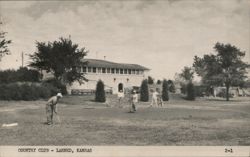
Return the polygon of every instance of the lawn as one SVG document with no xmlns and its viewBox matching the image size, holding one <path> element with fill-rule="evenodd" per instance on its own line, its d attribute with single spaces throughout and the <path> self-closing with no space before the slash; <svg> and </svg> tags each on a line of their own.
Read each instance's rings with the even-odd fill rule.
<svg viewBox="0 0 250 157">
<path fill-rule="evenodd" d="M 137 113 L 129 113 L 128 104 L 125 99 L 122 108 L 118 107 L 116 97 L 114 96 L 108 96 L 108 100 L 109 104 L 97 103 L 93 101 L 93 96 L 64 96 L 58 105 L 61 123 L 56 119 L 54 125 L 50 126 L 43 124 L 46 120 L 45 111 L 45 105 L 46 101 L 42 100 L 38 101 L 0 101 L 0 145 L 96 145 L 100 146 L 107 145 L 128 145 L 132 146 L 139 145 L 145 145 L 192 146 L 205 145 L 203 146 L 216 145 L 250 145 L 250 103 L 249 98 L 238 99 L 234 98 L 228 102 L 221 99 L 203 98 L 199 98 L 195 101 L 188 101 L 175 97 L 168 102 L 166 102 L 162 108 L 158 107 L 153 107 L 149 108 L 149 102 L 139 102 Z M 5 123 L 14 123 L 18 123 L 18 126 L 8 127 L 1 127 Z"/>
</svg>

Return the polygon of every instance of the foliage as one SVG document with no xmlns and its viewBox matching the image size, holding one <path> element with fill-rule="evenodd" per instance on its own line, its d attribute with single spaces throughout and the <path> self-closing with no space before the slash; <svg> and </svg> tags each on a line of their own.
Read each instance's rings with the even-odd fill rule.
<svg viewBox="0 0 250 157">
<path fill-rule="evenodd" d="M 174 82 L 172 80 L 168 80 L 167 82 L 169 87 L 169 91 L 173 93 L 177 92 L 176 91 Z"/>
<path fill-rule="evenodd" d="M 187 95 L 186 99 L 189 100 L 195 100 L 195 90 L 194 86 L 192 82 L 190 82 L 188 83 L 186 89 L 187 87 Z"/>
<path fill-rule="evenodd" d="M 30 55 L 30 58 L 34 61 L 30 63 L 30 66 L 39 69 L 46 70 L 46 72 L 52 72 L 56 79 L 60 81 L 65 84 L 70 84 L 75 81 L 79 81 L 80 82 L 86 79 L 81 72 L 77 70 L 77 67 L 82 64 L 82 60 L 87 53 L 84 48 L 79 49 L 77 44 L 73 44 L 71 40 L 72 39 L 60 38 L 59 41 L 49 42 L 48 43 L 42 42 L 37 42 L 36 44 L 37 48 L 37 52 L 34 53 L 36 54 Z"/>
<path fill-rule="evenodd" d="M 187 92 L 187 84 L 183 83 L 180 83 L 180 87 L 182 87 L 180 89 L 182 94 L 186 94 Z"/>
<path fill-rule="evenodd" d="M 103 81 L 99 80 L 97 83 L 96 88 L 95 97 L 95 101 L 98 102 L 105 102 L 106 100 L 105 92 L 104 88 L 104 84 Z"/>
<path fill-rule="evenodd" d="M 182 79 L 187 82 L 192 81 L 194 76 L 194 72 L 192 68 L 188 67 L 185 66 L 181 73 L 179 74 Z"/>
<path fill-rule="evenodd" d="M 164 79 L 163 81 L 162 88 L 162 100 L 164 101 L 168 101 L 169 100 L 169 96 L 168 91 L 169 90 L 168 87 L 168 81 Z"/>
<path fill-rule="evenodd" d="M 242 87 L 246 88 L 250 88 L 250 79 L 248 79 L 244 84 Z"/>
<path fill-rule="evenodd" d="M 161 80 L 157 80 L 157 84 L 159 85 L 163 82 Z"/>
<path fill-rule="evenodd" d="M 53 95 L 55 95 L 56 88 L 48 84 L 45 85 L 32 83 L 12 83 L 8 84 L 0 84 L 0 91 L 1 89 L 0 95 L 0 99 L 3 100 L 26 100 L 24 101 L 36 100 L 42 98 L 47 98 Z"/>
<path fill-rule="evenodd" d="M 0 85 L 1 83 L 5 83 L 22 82 L 37 82 L 39 81 L 41 76 L 39 72 L 36 70 L 29 69 L 25 67 L 22 68 L 22 67 L 17 70 L 8 70 L 0 71 Z"/>
<path fill-rule="evenodd" d="M 8 50 L 8 46 L 11 42 L 11 40 L 7 40 L 5 39 L 5 35 L 8 33 L 1 30 L 0 31 L 0 60 L 1 62 L 1 58 L 5 55 L 9 55 L 10 53 L 9 48 Z M 0 20 L 0 26 L 3 24 Z"/>
<path fill-rule="evenodd" d="M 68 94 L 67 91 L 66 85 L 63 84 L 59 81 L 53 78 L 52 79 L 46 80 L 45 83 L 50 84 L 54 87 L 58 89 L 57 93 L 58 92 L 60 92 L 64 95 L 67 95 Z"/>
<path fill-rule="evenodd" d="M 209 95 L 208 92 L 209 94 L 208 90 L 209 91 L 208 87 L 203 85 L 199 85 L 201 86 L 195 86 L 195 95 L 201 97 L 208 95 Z"/>
<path fill-rule="evenodd" d="M 148 84 L 154 84 L 154 79 L 150 76 L 148 76 Z"/>
<path fill-rule="evenodd" d="M 149 95 L 148 80 L 146 79 L 142 81 L 141 85 L 140 96 L 140 100 L 145 102 L 149 101 Z"/>
<path fill-rule="evenodd" d="M 226 95 L 227 102 L 229 99 L 229 90 L 230 86 L 241 86 L 247 77 L 246 76 L 246 69 L 250 65 L 245 62 L 242 61 L 242 59 L 245 55 L 245 52 L 243 52 L 239 49 L 236 47 L 229 44 L 216 43 L 214 47 L 214 48 L 217 53 L 215 56 L 214 54 L 204 55 L 202 58 L 195 56 L 193 66 L 198 76 L 201 76 L 203 84 L 210 86 L 211 85 L 222 86 L 226 86 Z"/>
</svg>

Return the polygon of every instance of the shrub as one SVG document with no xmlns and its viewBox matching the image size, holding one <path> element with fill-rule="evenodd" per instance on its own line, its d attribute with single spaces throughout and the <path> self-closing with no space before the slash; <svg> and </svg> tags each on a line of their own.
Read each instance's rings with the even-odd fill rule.
<svg viewBox="0 0 250 157">
<path fill-rule="evenodd" d="M 154 84 L 154 79 L 150 76 L 148 76 L 148 84 Z"/>
<path fill-rule="evenodd" d="M 198 86 L 195 86 L 195 95 L 201 97 L 205 96 L 207 92 L 207 86 L 203 86 L 202 85 Z"/>
<path fill-rule="evenodd" d="M 187 85 L 187 89 L 186 87 L 187 91 L 187 95 L 186 99 L 189 100 L 195 100 L 195 91 L 194 86 L 192 82 L 189 82 Z"/>
<path fill-rule="evenodd" d="M 12 83 L 10 84 L 0 84 L 0 99 L 3 100 L 25 100 L 27 101 L 32 100 L 36 100 L 42 98 L 47 98 L 51 96 L 56 94 L 57 89 L 54 87 L 48 84 L 42 84 L 24 83 Z"/>
<path fill-rule="evenodd" d="M 41 76 L 38 71 L 26 68 L 27 67 L 24 67 L 17 70 L 8 70 L 0 71 L 0 85 L 1 83 L 5 83 L 22 82 L 38 82 Z"/>
<path fill-rule="evenodd" d="M 104 87 L 104 83 L 100 80 L 97 82 L 95 96 L 95 101 L 98 102 L 105 102 L 106 100 Z"/>
<path fill-rule="evenodd" d="M 62 84 L 60 81 L 53 78 L 48 80 L 47 80 L 44 82 L 50 84 L 58 89 L 60 89 L 56 92 L 60 92 L 64 95 L 68 94 L 67 93 L 67 90 L 66 85 Z"/>
<path fill-rule="evenodd" d="M 186 94 L 187 92 L 187 85 L 183 83 L 180 83 L 181 88 L 180 89 L 182 94 Z"/>
<path fill-rule="evenodd" d="M 34 100 L 38 99 L 38 94 L 39 96 L 38 91 L 34 86 L 35 85 L 22 84 L 20 88 L 21 90 L 22 96 L 22 100 L 26 100 L 26 101 L 30 100 Z"/>
<path fill-rule="evenodd" d="M 157 84 L 159 85 L 163 82 L 161 80 L 157 80 Z"/>
<path fill-rule="evenodd" d="M 50 93 L 48 94 L 51 95 L 55 95 L 59 92 L 61 92 L 60 89 L 59 89 L 51 84 L 49 83 L 43 82 L 42 85 L 45 89 L 46 87 Z"/>
<path fill-rule="evenodd" d="M 170 92 L 175 93 L 176 91 L 174 82 L 171 80 L 166 81 L 168 82 L 169 90 Z"/>
<path fill-rule="evenodd" d="M 141 85 L 140 94 L 140 100 L 146 102 L 149 100 L 149 96 L 148 81 L 147 80 L 143 80 Z"/>
<path fill-rule="evenodd" d="M 162 88 L 162 100 L 164 101 L 168 101 L 169 99 L 168 88 L 168 84 L 167 80 L 164 79 L 163 81 Z"/>
</svg>

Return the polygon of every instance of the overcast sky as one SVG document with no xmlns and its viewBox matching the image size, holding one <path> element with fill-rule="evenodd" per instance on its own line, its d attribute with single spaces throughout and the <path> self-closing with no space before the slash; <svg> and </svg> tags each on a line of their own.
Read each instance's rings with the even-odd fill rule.
<svg viewBox="0 0 250 157">
<path fill-rule="evenodd" d="M 216 42 L 231 43 L 246 52 L 245 61 L 250 61 L 250 0 L 160 0 L 156 1 L 142 0 L 133 0 L 119 1 L 110 0 L 106 1 L 70 1 L 58 2 L 54 1 L 50 2 L 46 1 L 35 2 L 35 1 L 11 2 L 3 1 L 0 2 L 0 11 L 1 19 L 4 23 L 1 29 L 8 32 L 6 37 L 14 42 L 8 47 L 11 51 L 12 55 L 4 57 L 0 63 L 0 69 L 13 68 L 18 68 L 21 64 L 21 51 L 30 54 L 36 51 L 35 41 L 52 41 L 56 40 L 60 37 L 67 37 L 71 34 L 71 39 L 81 47 L 86 47 L 89 51 L 87 58 L 97 58 L 102 59 L 105 55 L 107 60 L 124 63 L 136 63 L 147 67 L 151 69 L 151 75 L 156 78 L 162 78 L 173 79 L 175 73 L 180 72 L 183 67 L 192 65 L 194 55 L 202 56 L 208 53 L 214 53 L 213 47 Z M 25 56 L 25 62 L 28 62 L 28 56 Z"/>
</svg>

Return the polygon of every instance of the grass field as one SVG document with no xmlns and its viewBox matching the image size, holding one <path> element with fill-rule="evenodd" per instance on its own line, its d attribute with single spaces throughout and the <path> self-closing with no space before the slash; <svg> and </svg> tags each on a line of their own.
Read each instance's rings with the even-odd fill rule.
<svg viewBox="0 0 250 157">
<path fill-rule="evenodd" d="M 55 118 L 55 124 L 51 126 L 46 125 L 45 106 L 46 101 L 0 101 L 0 145 L 96 145 L 100 146 L 107 145 L 170 145 L 183 146 L 190 145 L 194 146 L 203 145 L 207 146 L 212 145 L 250 145 L 250 103 L 249 98 L 235 99 L 235 98 L 228 102 L 221 99 L 215 99 L 199 98 L 195 101 L 188 101 L 177 98 L 172 99 L 164 104 L 162 108 L 155 107 L 149 108 L 149 102 L 144 103 L 140 102 L 136 113 L 128 113 L 128 103 L 124 102 L 122 109 L 117 106 L 117 101 L 115 96 L 108 96 L 109 105 L 94 102 L 92 96 L 65 96 L 58 105 L 61 122 L 60 124 Z M 18 123 L 18 126 L 8 127 L 1 127 L 5 123 L 14 123 Z"/>
</svg>

